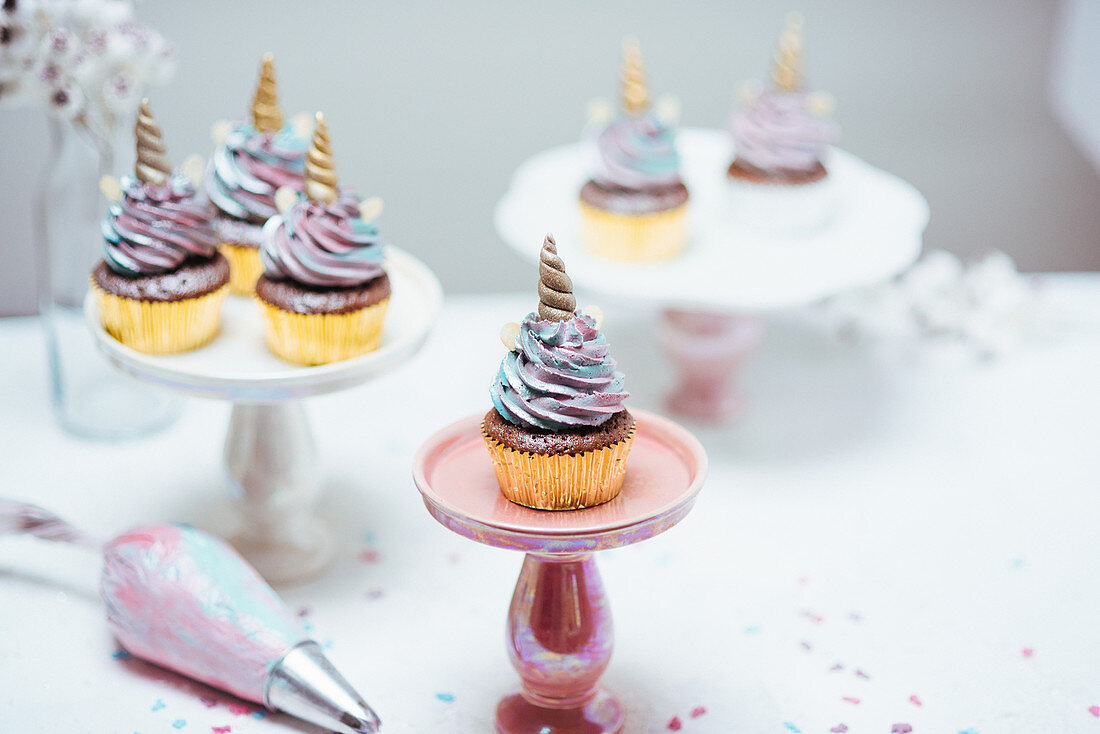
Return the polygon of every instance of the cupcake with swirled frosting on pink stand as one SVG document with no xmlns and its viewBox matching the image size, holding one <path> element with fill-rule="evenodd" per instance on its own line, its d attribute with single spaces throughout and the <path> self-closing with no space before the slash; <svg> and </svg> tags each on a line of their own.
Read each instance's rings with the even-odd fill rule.
<svg viewBox="0 0 1100 734">
<path fill-rule="evenodd" d="M 266 341 L 270 350 L 283 360 L 302 365 L 318 365 L 344 360 L 376 350 L 381 342 L 383 324 L 391 293 L 390 281 L 384 268 L 385 246 L 373 221 L 381 211 L 381 201 L 376 198 L 361 200 L 352 190 L 338 186 L 328 129 L 323 115 L 317 112 L 315 129 L 305 166 L 305 193 L 299 193 L 286 186 L 278 190 L 275 197 L 280 212 L 264 225 L 260 255 L 264 273 L 256 282 L 255 296 L 264 317 Z"/>
<path fill-rule="evenodd" d="M 838 127 L 829 117 L 834 103 L 829 95 L 808 91 L 801 77 L 802 45 L 802 18 L 796 14 L 790 14 L 780 41 L 771 82 L 765 86 L 747 85 L 742 91 L 742 103 L 733 113 L 730 127 L 735 153 L 727 171 L 732 209 L 738 218 L 748 223 L 775 230 L 798 230 L 819 226 L 828 220 L 837 206 L 837 188 L 828 168 L 829 147 L 838 135 Z"/>
</svg>

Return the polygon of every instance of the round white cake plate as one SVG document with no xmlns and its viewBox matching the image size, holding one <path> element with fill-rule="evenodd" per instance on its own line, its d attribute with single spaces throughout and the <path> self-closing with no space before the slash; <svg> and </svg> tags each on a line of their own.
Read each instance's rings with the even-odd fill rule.
<svg viewBox="0 0 1100 734">
<path fill-rule="evenodd" d="M 839 149 L 833 149 L 827 162 L 837 201 L 834 214 L 819 227 L 801 230 L 765 229 L 737 217 L 725 173 L 734 151 L 726 131 L 686 128 L 677 133 L 683 178 L 691 193 L 688 216 L 691 239 L 686 251 L 673 259 L 651 262 L 627 262 L 595 256 L 582 245 L 578 192 L 589 176 L 593 145 L 581 143 L 559 146 L 535 155 L 517 168 L 508 191 L 495 210 L 495 225 L 505 242 L 523 256 L 537 262 L 544 235 L 551 231 L 576 287 L 626 302 L 654 304 L 665 310 L 659 332 L 671 359 L 681 372 L 681 385 L 669 399 L 670 409 L 693 418 L 714 419 L 729 416 L 740 404 L 733 383 L 733 373 L 763 337 L 762 312 L 809 304 L 846 290 L 883 282 L 909 267 L 918 257 L 929 216 L 928 203 L 913 186 Z"/>
<path fill-rule="evenodd" d="M 193 396 L 229 401 L 232 405 L 223 458 L 230 487 L 240 513 L 238 533 L 231 542 L 269 581 L 284 581 L 311 576 L 328 564 L 334 550 L 330 534 L 313 512 L 321 487 L 314 439 L 301 401 L 305 398 L 350 388 L 377 378 L 411 358 L 423 344 L 439 312 L 443 294 L 438 279 L 421 261 L 390 245 L 385 265 L 393 289 L 379 349 L 352 359 L 314 367 L 291 365 L 273 356 L 266 347 L 261 313 L 253 300 L 230 295 L 223 308 L 221 331 L 211 343 L 194 351 L 169 355 L 147 355 L 123 345 L 104 330 L 90 292 L 85 301 L 85 315 L 101 351 L 116 368 L 141 380 Z"/>
</svg>

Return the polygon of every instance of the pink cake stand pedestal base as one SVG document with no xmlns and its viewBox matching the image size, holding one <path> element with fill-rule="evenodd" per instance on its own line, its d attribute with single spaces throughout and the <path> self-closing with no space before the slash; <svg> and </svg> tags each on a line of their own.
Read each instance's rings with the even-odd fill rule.
<svg viewBox="0 0 1100 734">
<path fill-rule="evenodd" d="M 744 406 L 744 400 L 737 384 L 737 377 L 744 364 L 760 345 L 765 333 L 764 321 L 760 316 L 675 309 L 666 309 L 662 314 L 659 333 L 664 351 L 678 373 L 678 385 L 666 399 L 667 408 L 675 414 L 703 422 L 718 422 L 739 414 Z"/>
<path fill-rule="evenodd" d="M 414 462 L 414 478 L 430 514 L 448 529 L 483 544 L 527 553 L 509 609 L 507 628 L 508 652 L 522 683 L 520 692 L 501 699 L 496 712 L 496 729 L 503 734 L 610 734 L 622 730 L 627 712 L 614 694 L 599 687 L 599 679 L 612 658 L 613 630 L 609 604 L 593 552 L 637 543 L 670 528 L 688 513 L 704 480 L 708 461 L 699 442 L 686 431 L 669 420 L 641 411 L 632 411 L 638 424 L 621 495 L 609 503 L 584 510 L 556 512 L 534 510 L 511 503 L 501 495 L 480 431 L 481 415 L 467 418 L 437 433 L 422 446 Z"/>
</svg>

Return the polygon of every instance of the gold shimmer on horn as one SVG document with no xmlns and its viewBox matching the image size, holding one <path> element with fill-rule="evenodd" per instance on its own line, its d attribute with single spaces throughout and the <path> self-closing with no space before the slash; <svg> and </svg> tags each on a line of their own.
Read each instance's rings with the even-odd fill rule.
<svg viewBox="0 0 1100 734">
<path fill-rule="evenodd" d="M 143 99 L 139 111 L 135 126 L 136 150 L 135 175 L 141 183 L 159 185 L 167 182 L 171 175 L 171 166 L 167 158 L 162 133 L 151 112 L 148 99 Z"/>
<path fill-rule="evenodd" d="M 622 106 L 624 111 L 630 114 L 635 114 L 645 111 L 649 105 L 649 94 L 646 82 L 639 43 L 637 39 L 626 39 L 623 44 L 623 62 L 621 74 L 622 96 Z"/>
<path fill-rule="evenodd" d="M 277 86 L 273 64 L 273 55 L 268 53 L 263 56 L 260 76 L 253 99 L 251 110 L 254 128 L 261 133 L 271 133 L 279 131 L 283 125 L 283 117 L 278 105 Z"/>
<path fill-rule="evenodd" d="M 775 68 L 773 74 L 773 81 L 777 88 L 787 91 L 795 91 L 799 85 L 799 81 L 802 51 L 802 16 L 797 13 L 789 13 L 786 20 L 786 26 L 780 38 L 779 44 L 775 57 Z"/>
<path fill-rule="evenodd" d="M 576 307 L 576 300 L 573 293 L 571 280 L 565 272 L 564 262 L 557 253 L 556 243 L 552 235 L 546 234 L 540 254 L 538 293 L 539 297 L 538 315 L 541 320 L 566 321 L 574 318 Z"/>
<path fill-rule="evenodd" d="M 337 200 L 337 177 L 335 171 L 330 138 L 324 116 L 320 111 L 316 115 L 316 124 L 305 167 L 305 191 L 311 201 L 327 204 Z"/>
</svg>

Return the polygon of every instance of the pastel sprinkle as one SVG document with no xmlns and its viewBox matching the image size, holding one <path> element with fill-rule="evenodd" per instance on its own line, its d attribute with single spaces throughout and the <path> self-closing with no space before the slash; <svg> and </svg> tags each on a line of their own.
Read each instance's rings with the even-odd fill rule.
<svg viewBox="0 0 1100 734">
<path fill-rule="evenodd" d="M 451 552 L 447 557 L 449 564 L 456 565 L 460 563 L 462 559 L 461 554 L 455 552 Z"/>
<path fill-rule="evenodd" d="M 448 703 L 452 703 L 455 699 L 455 695 L 451 693 L 445 692 L 439 692 L 434 695 L 439 700 Z"/>
<path fill-rule="evenodd" d="M 749 626 L 744 629 L 745 634 L 755 634 L 760 631 L 760 626 Z"/>
<path fill-rule="evenodd" d="M 833 734 L 843 734 L 848 731 L 847 725 L 843 723 L 840 723 L 833 727 L 829 731 Z"/>
<path fill-rule="evenodd" d="M 165 702 L 161 699 L 157 699 L 151 708 L 151 711 L 155 712 L 164 709 L 166 706 Z"/>
<path fill-rule="evenodd" d="M 363 533 L 363 541 L 368 544 L 373 544 L 377 537 L 377 533 L 372 530 L 368 530 Z"/>
<path fill-rule="evenodd" d="M 132 655 L 127 651 L 122 649 L 114 651 L 111 655 L 112 659 L 117 660 L 124 660 L 129 659 Z"/>
<path fill-rule="evenodd" d="M 310 632 L 314 629 L 314 625 L 310 622 L 307 621 L 302 623 L 302 627 L 305 632 Z"/>
<path fill-rule="evenodd" d="M 212 734 L 231 734 L 231 726 L 216 726 L 211 728 Z"/>
<path fill-rule="evenodd" d="M 1018 569 L 1022 568 L 1025 564 L 1025 558 L 1016 558 L 1011 560 L 1010 567 L 1014 569 Z"/>
<path fill-rule="evenodd" d="M 860 698 L 850 697 L 842 697 L 841 700 L 854 705 L 858 705 L 860 702 Z"/>
<path fill-rule="evenodd" d="M 957 733 L 959 734 L 979 734 L 977 729 L 967 728 L 969 729 L 961 730 Z"/>
<path fill-rule="evenodd" d="M 690 713 L 691 718 L 699 718 L 707 713 L 707 709 L 703 706 L 700 705 L 693 708 Z"/>
<path fill-rule="evenodd" d="M 858 668 L 855 672 L 855 676 L 865 679 L 869 679 L 870 677 L 869 675 L 862 670 Z"/>
<path fill-rule="evenodd" d="M 326 650 L 331 650 L 334 644 L 333 640 L 330 637 L 321 643 L 321 647 Z"/>
<path fill-rule="evenodd" d="M 310 614 L 310 607 L 304 606 L 298 609 L 297 614 L 300 618 L 304 618 Z"/>
<path fill-rule="evenodd" d="M 913 730 L 912 726 L 906 723 L 895 723 L 891 730 L 891 734 L 910 734 Z"/>
<path fill-rule="evenodd" d="M 1096 705 L 1093 705 L 1088 708 L 1088 712 L 1095 717 L 1100 718 L 1100 706 Z"/>
<path fill-rule="evenodd" d="M 810 620 L 816 624 L 820 624 L 824 621 L 824 617 L 818 614 L 816 614 L 807 610 L 803 610 L 801 614 L 804 617 Z"/>
<path fill-rule="evenodd" d="M 204 706 L 208 708 L 214 708 L 217 704 L 217 700 L 211 697 L 205 696 L 200 696 L 199 700 Z"/>
<path fill-rule="evenodd" d="M 177 729 L 181 729 L 185 727 L 187 723 L 185 719 L 178 719 L 172 722 L 173 728 Z"/>
<path fill-rule="evenodd" d="M 677 731 L 681 730 L 683 725 L 682 722 L 678 716 L 674 716 L 668 721 L 667 728 L 670 730 Z"/>
<path fill-rule="evenodd" d="M 839 663 L 836 663 L 828 669 L 831 672 L 837 671 L 840 671 L 844 669 L 843 665 Z"/>
<path fill-rule="evenodd" d="M 790 731 L 798 734 L 802 731 L 799 727 L 794 724 L 790 722 L 784 722 L 784 726 Z"/>
<path fill-rule="evenodd" d="M 854 612 L 849 614 L 849 619 L 855 623 L 859 623 L 863 621 L 863 617 L 859 614 Z"/>
<path fill-rule="evenodd" d="M 229 703 L 227 706 L 229 712 L 235 715 L 244 715 L 249 713 L 251 707 L 238 703 Z"/>
<path fill-rule="evenodd" d="M 376 600 L 381 599 L 384 595 L 384 589 L 377 587 L 373 587 L 375 588 L 368 589 L 365 593 L 366 598 L 370 600 Z"/>
<path fill-rule="evenodd" d="M 924 705 L 919 697 L 915 694 L 909 697 L 909 701 L 913 704 L 919 707 Z"/>
<path fill-rule="evenodd" d="M 1026 658 L 1031 658 L 1034 654 L 1034 649 L 1029 647 L 1024 647 L 1021 651 L 1022 656 Z"/>
<path fill-rule="evenodd" d="M 264 719 L 267 715 L 266 711 L 260 710 L 255 710 L 251 715 L 251 717 L 257 720 Z"/>
<path fill-rule="evenodd" d="M 804 650 L 808 651 L 812 650 L 812 647 L 809 642 L 803 641 L 800 643 L 800 647 Z"/>
<path fill-rule="evenodd" d="M 359 556 L 360 560 L 365 563 L 375 563 L 381 561 L 381 556 L 380 552 L 374 549 L 368 549 L 361 552 Z"/>
</svg>

